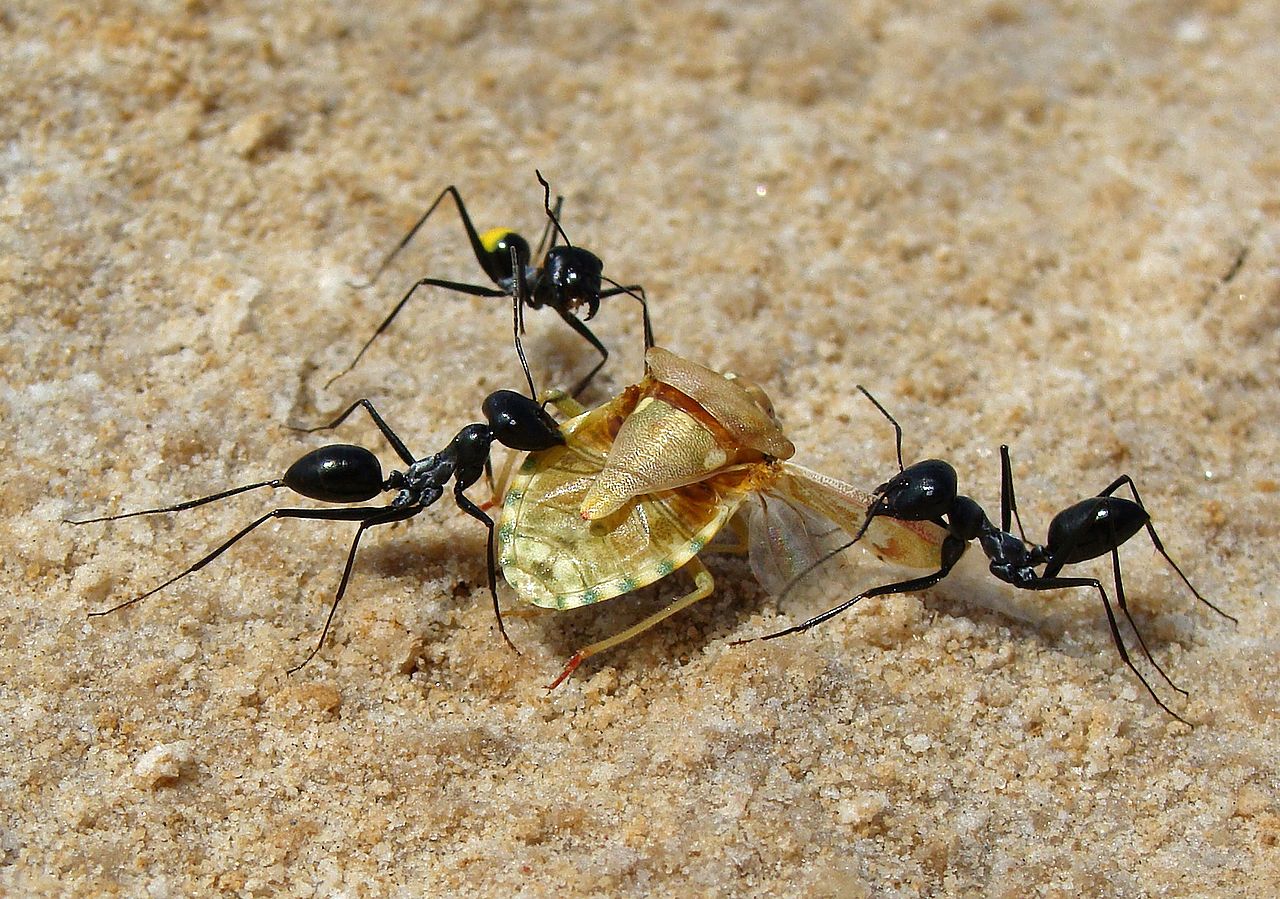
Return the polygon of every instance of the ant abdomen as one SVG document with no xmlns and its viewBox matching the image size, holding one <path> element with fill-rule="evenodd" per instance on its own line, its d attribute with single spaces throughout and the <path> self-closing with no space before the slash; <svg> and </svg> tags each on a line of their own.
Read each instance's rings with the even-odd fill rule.
<svg viewBox="0 0 1280 899">
<path fill-rule="evenodd" d="M 360 446 L 345 444 L 333 444 L 309 451 L 290 466 L 281 480 L 284 485 L 299 494 L 322 502 L 337 503 L 365 502 L 377 496 L 385 488 L 380 462 L 372 452 Z"/>
<path fill-rule="evenodd" d="M 1063 565 L 1091 560 L 1106 554 L 1122 545 L 1148 524 L 1151 518 L 1143 507 L 1132 501 L 1117 496 L 1095 496 L 1074 504 L 1056 515 L 1049 526 L 1046 547 L 1050 555 L 1060 560 Z"/>
</svg>

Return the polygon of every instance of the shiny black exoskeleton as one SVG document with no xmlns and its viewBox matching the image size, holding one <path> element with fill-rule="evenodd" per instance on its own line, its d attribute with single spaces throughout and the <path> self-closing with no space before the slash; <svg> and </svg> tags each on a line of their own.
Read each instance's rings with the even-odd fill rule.
<svg viewBox="0 0 1280 899">
<path fill-rule="evenodd" d="M 1136 636 L 1143 654 L 1168 685 L 1184 695 L 1188 693 L 1175 685 L 1149 652 L 1144 639 L 1128 609 L 1121 575 L 1118 548 L 1144 528 L 1158 551 L 1199 601 L 1234 623 L 1235 619 L 1201 596 L 1167 552 L 1153 526 L 1132 479 L 1123 474 L 1095 496 L 1083 500 L 1056 514 L 1049 527 L 1046 544 L 1027 542 L 1017 511 L 1008 446 L 1001 446 L 1001 524 L 997 528 L 976 501 L 959 493 L 956 470 L 946 461 L 932 459 L 902 467 L 902 428 L 875 398 L 859 385 L 859 389 L 895 427 L 899 473 L 877 488 L 862 527 L 849 545 L 860 539 L 875 518 L 882 516 L 910 521 L 932 521 L 947 529 L 941 548 L 939 569 L 931 574 L 870 589 L 840 605 L 796 625 L 763 638 L 771 639 L 810 628 L 844 611 L 865 598 L 911 592 L 931 587 L 947 576 L 971 542 L 976 540 L 989 560 L 989 571 L 997 578 L 1018 588 L 1037 591 L 1074 587 L 1096 588 L 1102 600 L 1113 641 L 1122 659 L 1162 709 L 1183 724 L 1188 723 L 1163 702 L 1132 661 L 1122 639 L 1112 603 L 1102 583 L 1097 578 L 1061 576 L 1063 567 L 1111 554 L 1117 604 Z M 1126 485 L 1134 500 L 1112 495 Z M 1011 521 L 1017 521 L 1019 536 L 1010 533 Z"/>
<path fill-rule="evenodd" d="M 257 518 L 185 570 L 148 591 L 92 616 L 104 615 L 140 601 L 209 564 L 260 525 L 276 517 L 359 522 L 331 608 L 316 646 L 292 672 L 308 663 L 322 646 L 349 581 L 360 539 L 368 528 L 414 517 L 440 499 L 452 481 L 454 500 L 460 509 L 485 524 L 488 530 L 488 585 L 498 614 L 493 520 L 463 492 L 478 481 L 488 468 L 492 443 L 497 442 L 517 451 L 543 450 L 565 442 L 557 424 L 536 401 L 517 392 L 501 390 L 489 395 L 482 406 L 487 422 L 470 424 L 461 429 L 441 452 L 420 459 L 415 457 L 367 399 L 356 401 L 328 425 L 310 431 L 326 430 L 338 426 L 358 408 L 364 408 L 406 467 L 383 476 L 380 460 L 367 448 L 346 444 L 332 444 L 310 451 L 293 463 L 281 478 L 253 483 L 171 506 L 67 522 L 81 524 L 185 510 L 261 487 L 284 487 L 306 497 L 328 503 L 364 503 L 384 492 L 395 492 L 389 504 L 335 509 L 277 508 Z M 500 613 L 497 618 L 503 637 L 507 640 Z"/>
<path fill-rule="evenodd" d="M 506 228 L 495 228 L 481 234 L 477 232 L 456 187 L 448 185 L 378 267 L 367 282 L 355 286 L 363 288 L 373 285 L 395 258 L 407 246 L 446 196 L 453 197 L 477 262 L 494 287 L 428 277 L 415 282 L 373 333 L 347 368 L 331 379 L 329 383 L 354 368 L 374 340 L 388 327 L 419 288 L 431 286 L 482 297 L 511 297 L 513 304 L 514 329 L 523 332 L 523 307 L 552 309 L 600 354 L 601 359 L 573 389 L 574 396 L 584 388 L 607 361 L 609 352 L 584 322 L 596 316 L 602 299 L 624 293 L 641 302 L 645 348 L 655 345 L 644 289 L 639 285 L 622 286 L 603 275 L 603 262 L 591 251 L 571 245 L 557 219 L 562 199 L 557 196 L 555 210 L 551 209 L 549 184 L 538 171 L 537 177 L 544 190 L 544 209 L 548 220 L 535 254 L 522 236 Z M 521 352 L 521 361 L 528 376 L 528 367 Z M 585 307 L 586 315 L 579 319 L 578 312 Z"/>
</svg>

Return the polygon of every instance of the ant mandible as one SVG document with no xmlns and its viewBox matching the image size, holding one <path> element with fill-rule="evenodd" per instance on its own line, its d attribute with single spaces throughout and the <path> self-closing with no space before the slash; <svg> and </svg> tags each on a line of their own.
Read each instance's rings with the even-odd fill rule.
<svg viewBox="0 0 1280 899">
<path fill-rule="evenodd" d="M 1238 621 L 1200 594 L 1164 548 L 1132 478 L 1122 474 L 1097 495 L 1073 504 L 1052 518 L 1044 545 L 1028 542 L 1017 510 L 1008 445 L 1001 445 L 1001 523 L 998 529 L 974 499 L 958 493 L 956 470 L 944 460 L 928 459 L 904 468 L 902 460 L 902 429 L 888 411 L 860 384 L 858 388 L 894 427 L 899 474 L 877 488 L 860 531 L 841 550 L 859 541 L 874 518 L 882 516 L 907 521 L 932 521 L 946 528 L 939 569 L 934 573 L 866 590 L 843 603 L 801 623 L 758 639 L 773 639 L 812 628 L 867 598 L 913 592 L 933 586 L 947 576 L 972 541 L 976 540 L 988 558 L 993 576 L 1020 589 L 1038 591 L 1077 587 L 1094 587 L 1102 600 L 1113 642 L 1120 656 L 1160 708 L 1182 724 L 1192 726 L 1165 703 L 1134 664 L 1124 644 L 1112 603 L 1102 583 L 1097 578 L 1062 576 L 1063 567 L 1111 554 L 1116 602 L 1136 636 L 1143 655 L 1171 688 L 1185 696 L 1189 694 L 1175 684 L 1152 656 L 1128 608 L 1122 580 L 1118 548 L 1145 528 L 1155 548 L 1199 601 L 1232 622 Z M 1130 490 L 1133 500 L 1113 495 L 1123 486 Z M 1010 533 L 1011 519 L 1017 523 L 1019 536 Z"/>
<path fill-rule="evenodd" d="M 601 359 L 570 391 L 576 397 L 590 382 L 607 361 L 609 352 L 583 321 L 595 317 L 602 299 L 622 294 L 634 297 L 641 303 L 645 349 L 655 344 L 644 288 L 638 284 L 624 286 L 603 275 L 602 259 L 584 248 L 572 245 L 560 224 L 558 214 L 564 198 L 557 196 L 554 211 L 550 203 L 550 186 L 539 170 L 534 172 L 544 191 L 544 210 L 548 219 L 534 255 L 523 237 L 511 229 L 500 227 L 477 233 L 459 191 L 453 185 L 447 186 L 364 283 L 350 285 L 360 290 L 372 286 L 414 237 L 447 195 L 453 197 L 477 262 L 494 287 L 428 277 L 417 280 L 388 314 L 347 367 L 329 380 L 326 386 L 353 369 L 377 337 L 385 331 L 419 288 L 433 286 L 464 294 L 485 297 L 512 297 L 517 334 L 524 332 L 523 308 L 550 308 L 601 355 Z M 583 320 L 576 315 L 583 306 L 587 311 Z M 528 290 L 520 290 L 519 280 L 527 281 Z M 539 265 L 532 264 L 535 256 L 542 259 Z"/>
</svg>

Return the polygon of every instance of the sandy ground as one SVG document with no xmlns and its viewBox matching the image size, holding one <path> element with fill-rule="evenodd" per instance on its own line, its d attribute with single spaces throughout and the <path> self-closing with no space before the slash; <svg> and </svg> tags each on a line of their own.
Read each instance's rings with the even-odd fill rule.
<svg viewBox="0 0 1280 899">
<path fill-rule="evenodd" d="M 1275 3 L 969 4 L 944 12 L 885 3 L 459 3 L 191 3 L 9 4 L 0 16 L 0 306 L 3 595 L 0 599 L 0 885 L 12 895 L 713 895 L 1274 896 L 1280 887 L 1277 545 L 1280 327 L 1280 51 Z M 967 492 L 998 508 L 998 444 L 1012 444 L 1024 522 L 1040 537 L 1053 513 L 1127 472 L 1137 480 L 1169 550 L 1208 597 L 1240 617 L 1236 627 L 1197 604 L 1141 536 L 1123 549 L 1127 592 L 1154 652 L 1191 699 L 1156 685 L 1194 730 L 1163 714 L 1119 662 L 1095 594 L 1024 594 L 991 580 L 977 558 L 938 589 L 863 606 L 806 636 L 731 648 L 730 641 L 778 628 L 897 573 L 858 552 L 851 578 L 781 603 L 761 591 L 741 558 L 708 555 L 716 597 L 595 661 L 550 696 L 543 688 L 574 648 L 622 628 L 684 589 L 683 579 L 584 610 L 510 618 L 519 657 L 497 639 L 484 586 L 483 530 L 449 503 L 369 537 L 328 645 L 301 673 L 286 675 L 317 639 L 352 533 L 349 523 L 271 523 L 211 567 L 119 614 L 85 617 L 160 583 L 282 497 L 252 494 L 184 514 L 74 527 L 60 519 L 170 503 L 278 473 L 321 438 L 286 430 L 370 395 L 417 453 L 439 450 L 493 388 L 520 386 L 502 302 L 434 295 L 415 304 L 352 374 L 323 389 L 414 277 L 481 278 L 448 209 L 374 290 L 351 290 L 445 184 L 457 184 L 481 228 L 507 224 L 535 237 L 542 223 L 536 166 L 566 195 L 565 230 L 604 258 L 608 274 L 649 288 L 659 340 L 689 358 L 748 374 L 769 389 L 805 464 L 870 488 L 893 470 L 891 433 L 852 387 L 867 383 L 904 423 L 907 456 L 951 459 Z M 602 402 L 642 371 L 637 306 L 610 299 L 591 325 L 615 355 L 585 399 Z M 593 364 L 593 352 L 551 314 L 530 312 L 527 345 L 540 383 L 569 383 Z M 393 456 L 359 419 L 339 434 Z"/>
</svg>

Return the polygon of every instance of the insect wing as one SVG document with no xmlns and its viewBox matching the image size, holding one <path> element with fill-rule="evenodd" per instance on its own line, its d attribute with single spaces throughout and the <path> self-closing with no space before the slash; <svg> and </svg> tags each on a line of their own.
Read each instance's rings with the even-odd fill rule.
<svg viewBox="0 0 1280 899">
<path fill-rule="evenodd" d="M 747 519 L 750 565 L 757 580 L 771 595 L 779 596 L 796 581 L 823 563 L 848 538 L 837 525 L 776 493 L 753 495 L 743 511 Z M 825 564 L 840 565 L 840 558 L 832 558 Z"/>
<path fill-rule="evenodd" d="M 836 523 L 852 537 L 862 525 L 872 496 L 841 481 L 789 462 L 781 462 L 783 473 L 776 490 L 791 500 Z M 911 568 L 937 569 L 940 563 L 940 548 L 946 532 L 939 526 L 929 521 L 910 522 L 882 516 L 875 519 L 867 530 L 862 542 L 878 557 L 885 561 Z"/>
</svg>

